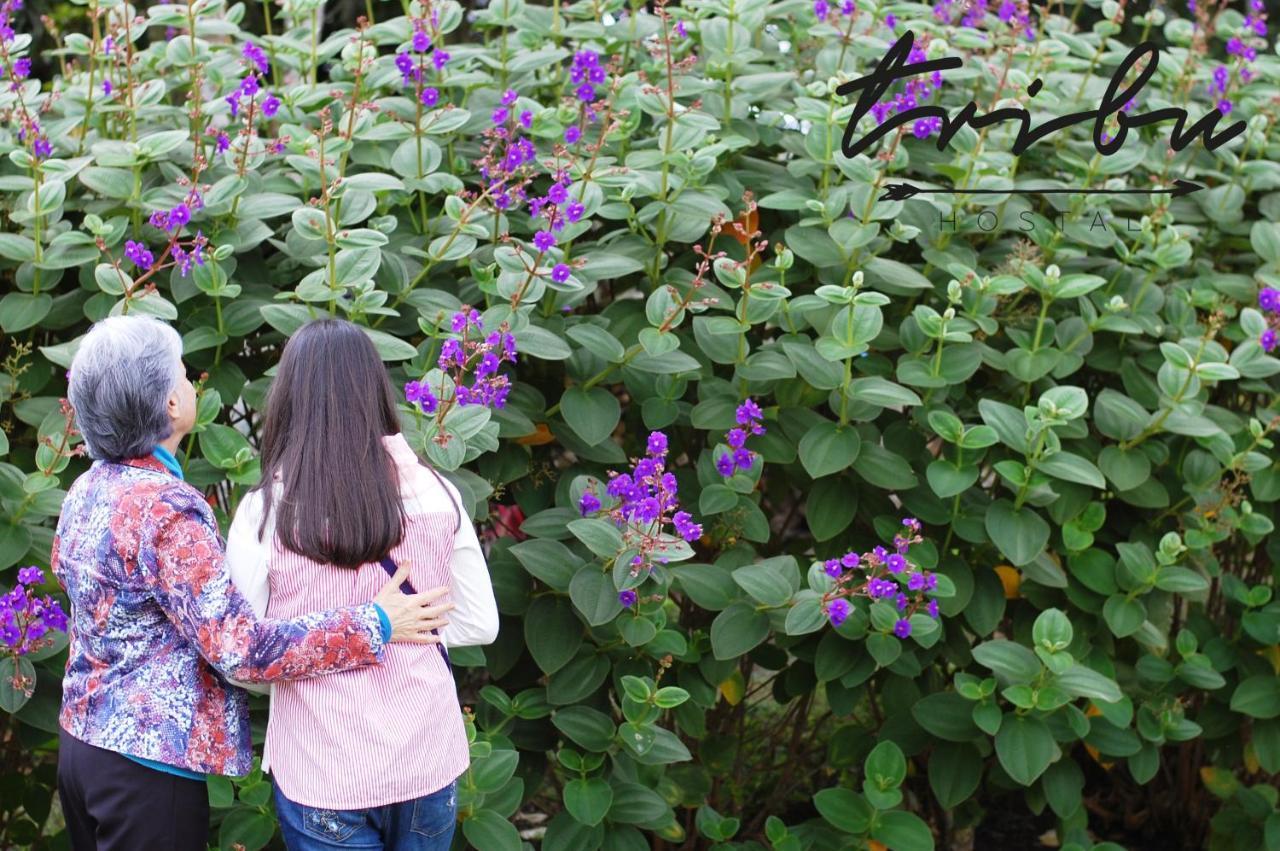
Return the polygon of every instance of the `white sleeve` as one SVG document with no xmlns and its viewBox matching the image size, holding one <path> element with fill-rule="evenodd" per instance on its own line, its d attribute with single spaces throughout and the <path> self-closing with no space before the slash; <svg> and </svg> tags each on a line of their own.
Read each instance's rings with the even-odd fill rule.
<svg viewBox="0 0 1280 851">
<path fill-rule="evenodd" d="M 264 618 L 269 600 L 268 563 L 274 528 L 270 525 L 261 542 L 257 537 L 263 509 L 262 495 L 259 490 L 246 495 L 240 502 L 228 532 L 225 559 L 226 568 L 235 586 L 246 599 L 257 617 Z M 242 683 L 232 680 L 234 684 L 259 694 L 270 694 L 270 685 Z"/>
<path fill-rule="evenodd" d="M 456 607 L 448 614 L 449 622 L 441 633 L 443 644 L 447 647 L 486 645 L 496 640 L 499 628 L 499 614 L 486 562 L 473 524 L 462 507 L 462 500 L 454 485 L 441 477 L 442 481 L 462 513 L 461 522 L 455 537 L 451 564 L 452 580 L 451 597 Z"/>
</svg>

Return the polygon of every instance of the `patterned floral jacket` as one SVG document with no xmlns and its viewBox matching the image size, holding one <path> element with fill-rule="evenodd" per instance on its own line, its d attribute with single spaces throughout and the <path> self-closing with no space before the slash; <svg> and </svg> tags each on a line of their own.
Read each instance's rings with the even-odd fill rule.
<svg viewBox="0 0 1280 851">
<path fill-rule="evenodd" d="M 74 737 L 98 747 L 202 773 L 244 775 L 251 769 L 252 747 L 246 692 L 228 683 L 226 677 L 246 682 L 304 678 L 366 666 L 382 659 L 384 643 L 378 615 L 372 602 L 285 620 L 259 620 L 232 582 L 223 564 L 223 545 L 212 510 L 201 494 L 171 474 L 158 459 L 147 457 L 120 463 L 97 461 L 75 481 L 66 495 L 53 546 L 52 568 L 71 600 L 70 642 L 60 723 Z"/>
</svg>

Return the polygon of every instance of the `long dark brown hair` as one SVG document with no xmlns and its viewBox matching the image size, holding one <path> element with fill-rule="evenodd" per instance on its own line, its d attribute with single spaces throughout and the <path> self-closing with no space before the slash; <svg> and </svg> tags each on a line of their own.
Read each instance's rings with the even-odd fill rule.
<svg viewBox="0 0 1280 851">
<path fill-rule="evenodd" d="M 262 479 L 254 489 L 263 491 L 264 511 L 258 539 L 262 539 L 272 507 L 274 475 L 281 474 L 283 488 L 276 506 L 276 532 L 283 547 L 318 562 L 352 568 L 381 559 L 402 539 L 405 521 L 397 473 L 381 439 L 400 431 L 393 388 L 372 341 L 354 323 L 337 319 L 319 319 L 302 326 L 286 344 L 267 401 L 261 451 Z"/>
</svg>

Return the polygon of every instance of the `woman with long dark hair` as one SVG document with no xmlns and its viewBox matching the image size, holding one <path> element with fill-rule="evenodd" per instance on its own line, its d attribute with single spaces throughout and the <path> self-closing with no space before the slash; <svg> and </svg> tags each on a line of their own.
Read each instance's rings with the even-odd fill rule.
<svg viewBox="0 0 1280 851">
<path fill-rule="evenodd" d="M 446 646 L 485 645 L 497 637 L 498 613 L 483 554 L 455 487 L 420 461 L 401 433 L 394 391 L 373 344 L 359 327 L 344 320 L 324 319 L 306 324 L 287 342 L 269 392 L 262 443 L 262 481 L 240 504 L 227 539 L 233 579 L 254 608 L 274 618 L 366 597 L 400 566 L 408 565 L 413 590 L 449 588 L 442 600 L 454 606 L 436 645 L 391 645 L 382 666 L 272 688 L 263 766 L 273 778 L 282 829 L 290 851 L 348 847 L 402 849 L 447 849 L 455 828 L 455 780 L 469 766 L 469 751 Z"/>
</svg>

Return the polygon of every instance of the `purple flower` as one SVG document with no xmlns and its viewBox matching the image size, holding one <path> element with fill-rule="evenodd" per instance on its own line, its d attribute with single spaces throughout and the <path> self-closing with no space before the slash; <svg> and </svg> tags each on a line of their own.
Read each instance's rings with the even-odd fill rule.
<svg viewBox="0 0 1280 851">
<path fill-rule="evenodd" d="M 1280 312 L 1280 290 L 1269 287 L 1265 287 L 1259 292 L 1258 302 L 1259 306 L 1263 311 L 1272 312 Z"/>
<path fill-rule="evenodd" d="M 219 132 L 216 139 L 216 153 L 224 153 L 230 146 L 230 137 L 224 132 Z"/>
<path fill-rule="evenodd" d="M 565 132 L 564 139 L 566 144 L 572 145 L 577 143 L 581 139 L 582 133 L 579 127 L 575 125 L 569 127 Z"/>
<path fill-rule="evenodd" d="M 635 591 L 631 589 L 626 589 L 618 593 L 618 599 L 620 604 L 625 608 L 629 608 L 636 604 L 637 599 L 637 595 Z"/>
<path fill-rule="evenodd" d="M 896 27 L 896 17 L 891 13 L 886 15 L 884 21 L 886 25 L 890 30 L 894 30 Z"/>
<path fill-rule="evenodd" d="M 531 128 L 533 121 L 533 113 L 529 110 L 523 110 L 519 116 L 519 123 L 526 129 Z"/>
<path fill-rule="evenodd" d="M 924 574 L 914 570 L 908 577 L 908 589 L 914 591 L 924 590 L 926 582 Z"/>
<path fill-rule="evenodd" d="M 556 240 L 553 234 L 549 231 L 543 230 L 534 235 L 533 242 L 536 248 L 541 252 L 545 253 L 555 246 Z"/>
<path fill-rule="evenodd" d="M 906 560 L 901 554 L 895 553 L 887 556 L 884 560 L 887 568 L 890 572 L 897 574 L 906 568 L 907 564 Z"/>
<path fill-rule="evenodd" d="M 654 432 L 648 437 L 646 451 L 651 456 L 663 456 L 667 454 L 668 450 L 668 441 L 666 435 L 661 432 Z"/>
<path fill-rule="evenodd" d="M 19 569 L 17 576 L 17 582 L 26 585 L 38 585 L 44 582 L 44 576 L 42 571 L 38 567 L 32 566 Z"/>
<path fill-rule="evenodd" d="M 1259 341 L 1264 351 L 1269 352 L 1275 350 L 1277 344 L 1277 332 L 1273 329 L 1269 328 L 1261 334 Z"/>
<path fill-rule="evenodd" d="M 493 124 L 498 125 L 504 124 L 508 120 L 509 112 L 507 108 L 498 108 L 493 111 L 491 115 L 491 120 Z"/>
<path fill-rule="evenodd" d="M 732 453 L 728 453 L 720 456 L 715 463 L 717 471 L 725 478 L 731 477 L 736 471 L 736 466 Z"/>
<path fill-rule="evenodd" d="M 239 91 L 246 97 L 252 97 L 260 91 L 260 84 L 256 75 L 250 74 L 243 79 L 239 87 Z"/>
<path fill-rule="evenodd" d="M 832 578 L 838 578 L 841 574 L 842 570 L 840 562 L 838 559 L 827 559 L 824 563 L 824 571 Z"/>
<path fill-rule="evenodd" d="M 12 70 L 12 74 L 14 78 L 19 80 L 24 79 L 30 75 L 31 62 L 29 58 L 23 57 L 14 61 Z"/>
<path fill-rule="evenodd" d="M 281 103 L 279 99 L 272 94 L 263 101 L 261 106 L 263 114 L 267 117 L 274 117 L 280 108 Z"/>
<path fill-rule="evenodd" d="M 36 138 L 33 144 L 33 150 L 34 156 L 38 159 L 42 159 L 50 157 L 54 151 L 51 142 L 45 137 L 41 136 Z"/>
<path fill-rule="evenodd" d="M 113 89 L 111 81 L 108 79 L 103 81 L 102 87 L 104 96 L 110 97 Z"/>
<path fill-rule="evenodd" d="M 591 491 L 585 491 L 579 499 L 579 508 L 581 515 L 585 517 L 589 514 L 599 511 L 601 507 L 601 503 L 597 496 Z"/>
<path fill-rule="evenodd" d="M 165 230 L 179 230 L 190 221 L 191 215 L 189 207 L 184 203 L 178 205 L 168 213 L 168 226 Z"/>
<path fill-rule="evenodd" d="M 434 413 L 438 405 L 438 400 L 426 382 L 409 381 L 404 387 L 406 400 L 417 405 L 426 413 Z"/>
<path fill-rule="evenodd" d="M 674 30 L 675 35 L 681 38 L 686 38 L 688 34 L 684 21 L 682 20 L 676 23 Z"/>
<path fill-rule="evenodd" d="M 501 99 L 502 106 L 510 106 L 515 104 L 519 96 L 517 92 L 513 89 L 508 89 L 503 95 Z"/>
<path fill-rule="evenodd" d="M 411 45 L 413 50 L 418 53 L 424 53 L 429 49 L 431 42 L 430 38 L 424 30 L 419 29 L 415 29 L 412 39 Z"/>
<path fill-rule="evenodd" d="M 139 269 L 146 270 L 151 268 L 154 264 L 154 257 L 144 244 L 130 240 L 126 242 L 125 253 L 126 257 L 134 263 Z"/>
<path fill-rule="evenodd" d="M 482 330 L 482 322 L 479 312 L 472 308 L 469 312 L 465 311 L 459 311 L 452 316 L 450 324 L 451 330 L 455 333 L 464 333 L 469 325 L 474 325 L 477 329 Z"/>
<path fill-rule="evenodd" d="M 696 540 L 702 536 L 702 526 L 692 521 L 692 517 L 688 512 L 682 511 L 678 511 L 673 516 L 672 521 L 677 531 L 685 541 L 690 542 Z"/>
<path fill-rule="evenodd" d="M 1224 115 L 1229 113 L 1233 110 L 1233 105 L 1230 99 L 1224 98 L 1218 102 L 1217 106 L 1219 111 Z"/>
<path fill-rule="evenodd" d="M 402 84 L 408 84 L 411 80 L 418 79 L 419 69 L 415 65 L 411 56 L 406 53 L 398 53 L 395 58 L 395 64 L 402 76 Z"/>
<path fill-rule="evenodd" d="M 937 619 L 939 616 L 939 611 L 937 599 L 931 599 L 926 607 L 926 610 L 930 617 Z"/>
<path fill-rule="evenodd" d="M 585 211 L 584 204 L 575 201 L 568 204 L 565 209 L 565 215 L 569 222 L 576 223 L 581 218 Z"/>
<path fill-rule="evenodd" d="M 893 630 L 894 635 L 900 639 L 904 639 L 910 636 L 912 629 L 910 620 L 903 618 L 896 621 Z"/>
<path fill-rule="evenodd" d="M 566 263 L 557 263 L 552 269 L 551 277 L 554 282 L 564 284 L 569 278 L 571 273 L 571 269 Z"/>
<path fill-rule="evenodd" d="M 451 58 L 449 53 L 437 49 L 432 55 L 433 64 L 437 71 L 442 70 Z"/>
<path fill-rule="evenodd" d="M 558 182 L 553 184 L 549 189 L 546 197 L 549 203 L 558 205 L 562 204 L 567 200 L 568 196 L 567 188 L 561 183 Z"/>
<path fill-rule="evenodd" d="M 589 83 L 582 83 L 575 91 L 575 96 L 580 100 L 586 103 L 592 103 L 596 98 L 596 93 L 594 87 Z"/>
<path fill-rule="evenodd" d="M 858 553 L 854 552 L 848 552 L 842 556 L 840 560 L 842 565 L 847 568 L 852 569 L 858 568 L 860 564 L 860 558 Z"/>
<path fill-rule="evenodd" d="M 423 105 L 429 107 L 433 107 L 437 104 L 439 96 L 439 90 L 433 87 L 426 87 L 422 90 L 420 98 Z"/>
<path fill-rule="evenodd" d="M 827 18 L 830 11 L 829 3 L 825 0 L 816 0 L 813 4 L 813 14 L 820 20 L 824 20 Z"/>
<path fill-rule="evenodd" d="M 839 627 L 848 617 L 850 610 L 849 602 L 845 599 L 841 598 L 831 600 L 827 607 L 827 612 L 829 620 L 834 627 Z"/>
<path fill-rule="evenodd" d="M 269 65 L 268 60 L 264 52 L 258 47 L 252 43 L 246 42 L 242 50 L 242 55 L 244 59 L 254 65 L 261 74 L 267 74 L 269 70 Z"/>
</svg>

